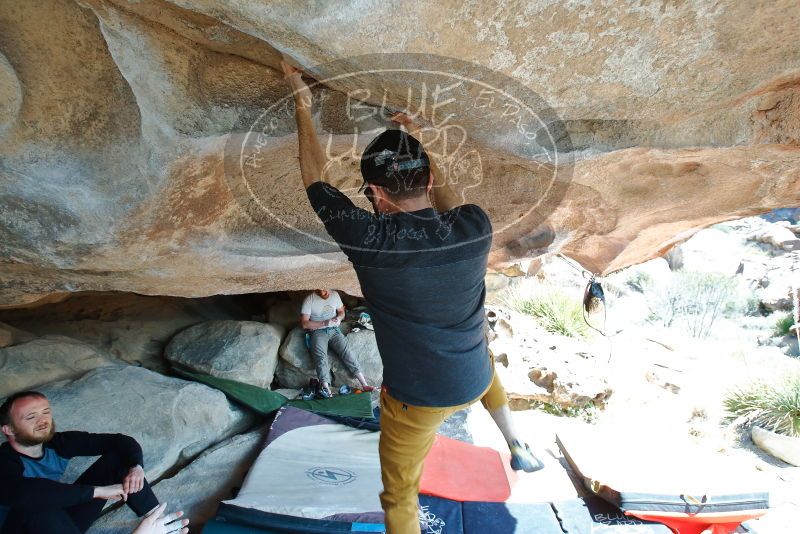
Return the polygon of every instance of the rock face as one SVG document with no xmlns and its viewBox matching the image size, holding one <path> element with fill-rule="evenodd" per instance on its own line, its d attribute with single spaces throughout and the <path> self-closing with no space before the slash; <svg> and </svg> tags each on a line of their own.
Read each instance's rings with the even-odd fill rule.
<svg viewBox="0 0 800 534">
<path fill-rule="evenodd" d="M 269 309 L 267 314 L 268 322 L 272 324 L 280 325 L 288 330 L 299 324 L 299 313 L 302 302 L 294 301 L 281 301 L 273 304 Z"/>
<path fill-rule="evenodd" d="M 99 433 L 123 433 L 134 437 L 143 448 L 146 474 L 150 480 L 155 480 L 177 464 L 184 463 L 210 446 L 244 429 L 251 421 L 250 416 L 230 404 L 223 393 L 202 385 L 164 376 L 142 368 L 123 366 L 95 370 L 76 380 L 50 383 L 40 389 L 50 400 L 58 430 L 80 430 Z M 78 476 L 91 462 L 87 459 L 71 460 L 66 477 Z"/>
<path fill-rule="evenodd" d="M 800 344 L 796 335 L 793 332 L 784 336 L 778 341 L 777 346 L 781 348 L 787 356 L 796 357 L 800 357 Z"/>
<path fill-rule="evenodd" d="M 699 233 L 677 247 L 683 258 L 683 269 L 691 271 L 716 273 L 733 277 L 746 292 L 752 292 L 762 309 L 766 311 L 790 311 L 792 304 L 791 295 L 792 287 L 800 284 L 800 250 L 795 249 L 796 240 L 792 231 L 778 223 L 772 223 L 758 217 L 724 223 Z"/>
<path fill-rule="evenodd" d="M 529 409 L 532 401 L 545 403 L 565 410 L 592 406 L 603 408 L 613 392 L 604 375 L 608 370 L 601 356 L 592 354 L 583 342 L 549 334 L 537 326 L 532 318 L 502 309 L 493 309 L 494 316 L 489 334 L 490 349 L 495 356 L 495 369 L 507 392 L 511 408 L 521 410 Z"/>
<path fill-rule="evenodd" d="M 193 371 L 246 383 L 269 389 L 273 379 L 278 360 L 278 352 L 284 332 L 283 327 L 251 321 L 208 321 L 191 327 L 177 334 L 165 349 L 165 357 L 173 363 Z"/>
<path fill-rule="evenodd" d="M 91 370 L 116 364 L 96 351 L 93 347 L 83 342 L 62 336 L 47 336 L 0 350 L 0 397 L 5 397 L 17 391 L 32 389 L 49 382 L 77 378 Z"/>
<path fill-rule="evenodd" d="M 608 272 L 655 257 L 709 224 L 800 204 L 800 130 L 797 125 L 800 58 L 797 1 L 779 0 L 753 9 L 748 3 L 728 0 L 698 7 L 688 2 L 645 8 L 614 0 L 603 6 L 553 2 L 507 3 L 413 2 L 400 15 L 393 4 L 275 1 L 266 4 L 209 0 L 44 0 L 0 4 L 0 205 L 0 305 L 20 305 L 54 294 L 86 290 L 188 296 L 334 287 L 357 293 L 356 277 L 307 204 L 300 181 L 291 108 L 281 106 L 287 89 L 277 66 L 283 52 L 323 83 L 314 89 L 319 129 L 329 136 L 334 156 L 360 151 L 372 134 L 354 135 L 386 123 L 352 114 L 373 111 L 357 101 L 424 111 L 423 123 L 450 127 L 464 142 L 456 156 L 441 161 L 455 179 L 464 168 L 479 170 L 455 185 L 466 201 L 484 206 L 496 228 L 491 266 L 499 270 L 518 260 L 561 250 L 595 272 Z M 454 99 L 434 114 L 433 83 L 427 84 L 423 103 L 420 71 L 434 67 L 446 74 L 483 73 L 520 100 L 531 111 L 531 121 L 508 106 L 492 107 L 486 93 L 480 95 L 488 114 L 475 117 L 475 95 L 450 88 Z M 359 184 L 356 158 L 342 158 L 332 166 L 331 182 L 347 190 Z M 410 64 L 418 71 L 374 77 L 360 70 Z M 241 146 L 257 142 L 258 158 L 241 161 Z M 553 113 L 562 118 L 541 129 L 536 119 Z M 253 127 L 267 110 L 274 115 L 267 129 Z M 553 190 L 538 187 L 558 166 Z M 392 26 L 402 39 L 375 29 Z M 253 173 L 244 179 L 244 163 L 253 163 Z M 432 154 L 453 154 L 437 144 Z"/>
<path fill-rule="evenodd" d="M 172 478 L 159 481 L 153 488 L 159 502 L 169 502 L 168 511 L 183 510 L 193 530 L 202 528 L 205 523 L 214 517 L 219 503 L 223 500 L 231 498 L 234 488 L 240 487 L 244 477 L 261 449 L 265 434 L 264 430 L 260 430 L 235 436 L 207 450 Z M 101 517 L 88 532 L 92 534 L 129 534 L 139 522 L 136 516 L 128 507 L 122 507 Z"/>
<path fill-rule="evenodd" d="M 24 330 L 40 335 L 62 335 L 81 340 L 93 346 L 102 353 L 125 362 L 155 370 L 165 371 L 169 368 L 168 363 L 163 357 L 164 348 L 174 335 L 192 325 L 210 320 L 250 318 L 248 314 L 230 297 L 215 297 L 204 299 L 186 299 L 166 297 L 152 297 L 130 294 L 101 294 L 64 295 L 59 302 L 23 309 L 0 310 L 0 320 L 7 320 Z"/>
<path fill-rule="evenodd" d="M 751 431 L 752 441 L 760 448 L 769 454 L 783 461 L 795 466 L 800 466 L 800 438 L 783 435 L 778 434 L 754 425 Z"/>
<path fill-rule="evenodd" d="M 276 373 L 276 377 L 281 385 L 288 388 L 300 388 L 307 385 L 310 378 L 316 378 L 316 372 L 313 360 L 305 344 L 304 331 L 300 328 L 294 328 L 286 337 L 280 349 L 280 359 Z M 351 332 L 345 336 L 349 346 L 358 360 L 365 377 L 370 384 L 380 384 L 382 380 L 382 374 L 383 368 L 376 342 L 374 332 L 367 330 L 361 330 L 357 332 Z M 333 350 L 329 349 L 328 356 L 331 367 L 333 386 L 338 387 L 344 384 L 353 385 L 357 383 L 349 374 L 338 356 Z"/>
<path fill-rule="evenodd" d="M 16 328 L 4 323 L 0 323 L 0 348 L 8 347 L 20 343 L 34 339 L 36 336 L 22 330 Z"/>
<path fill-rule="evenodd" d="M 791 251 L 792 250 L 800 249 L 800 241 L 788 227 L 781 226 L 774 224 L 762 230 L 754 232 L 749 238 L 754 241 L 768 244 L 778 248 Z"/>
</svg>

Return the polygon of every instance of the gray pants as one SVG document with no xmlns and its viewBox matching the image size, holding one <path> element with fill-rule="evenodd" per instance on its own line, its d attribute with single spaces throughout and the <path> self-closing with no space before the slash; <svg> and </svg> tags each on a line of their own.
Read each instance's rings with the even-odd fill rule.
<svg viewBox="0 0 800 534">
<path fill-rule="evenodd" d="M 331 384 L 330 366 L 327 355 L 329 346 L 339 356 L 350 374 L 354 377 L 361 372 L 360 368 L 356 359 L 352 352 L 349 348 L 345 337 L 338 328 L 321 328 L 311 332 L 310 349 L 311 354 L 314 359 L 319 380 L 324 383 Z"/>
</svg>

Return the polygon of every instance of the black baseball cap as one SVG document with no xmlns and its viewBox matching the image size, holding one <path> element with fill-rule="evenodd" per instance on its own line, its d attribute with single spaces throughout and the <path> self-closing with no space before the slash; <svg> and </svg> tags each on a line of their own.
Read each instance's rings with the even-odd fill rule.
<svg viewBox="0 0 800 534">
<path fill-rule="evenodd" d="M 363 191 L 369 183 L 394 189 L 398 187 L 399 183 L 406 171 L 421 168 L 430 168 L 430 161 L 421 143 L 415 138 L 403 130 L 395 129 L 388 129 L 373 139 L 364 151 L 361 158 L 360 167 L 364 182 L 358 192 Z M 428 176 L 425 174 L 425 183 L 415 184 L 421 187 L 427 183 Z"/>
</svg>

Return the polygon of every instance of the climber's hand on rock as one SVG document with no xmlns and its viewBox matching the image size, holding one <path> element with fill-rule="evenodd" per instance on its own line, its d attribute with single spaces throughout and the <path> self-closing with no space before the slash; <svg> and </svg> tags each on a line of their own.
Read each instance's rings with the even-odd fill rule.
<svg viewBox="0 0 800 534">
<path fill-rule="evenodd" d="M 284 73 L 284 77 L 289 80 L 296 75 L 298 78 L 302 75 L 302 71 L 296 67 L 287 62 L 282 60 L 280 63 L 282 69 Z"/>
<path fill-rule="evenodd" d="M 308 86 L 302 79 L 302 71 L 285 61 L 281 61 L 281 67 L 284 73 L 284 76 L 292 89 L 297 108 L 310 108 L 312 100 L 311 92 Z"/>
<path fill-rule="evenodd" d="M 415 123 L 411 116 L 403 112 L 399 112 L 394 114 L 391 118 L 391 120 L 405 127 L 412 134 L 416 132 L 420 129 L 419 125 Z"/>
</svg>

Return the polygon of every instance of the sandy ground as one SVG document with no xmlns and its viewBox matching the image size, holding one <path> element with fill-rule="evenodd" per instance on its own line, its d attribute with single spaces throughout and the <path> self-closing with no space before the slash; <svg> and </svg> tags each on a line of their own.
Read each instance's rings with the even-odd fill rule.
<svg viewBox="0 0 800 534">
<path fill-rule="evenodd" d="M 689 449 L 692 455 L 720 465 L 731 491 L 764 490 L 770 493 L 771 509 L 763 518 L 749 522 L 748 527 L 759 534 L 789 534 L 800 532 L 800 467 L 793 467 L 762 452 L 750 441 L 749 432 L 727 425 L 722 401 L 726 392 L 755 378 L 767 378 L 800 371 L 800 361 L 786 356 L 777 347 L 759 346 L 757 339 L 771 328 L 772 319 L 755 317 L 719 321 L 711 339 L 702 341 L 685 336 L 680 330 L 648 326 L 629 326 L 614 337 L 611 362 L 603 371 L 615 391 L 606 410 L 598 411 L 590 423 L 578 418 L 557 417 L 538 411 L 514 411 L 520 432 L 547 465 L 544 471 L 520 476 L 515 493 L 527 500 L 551 501 L 574 498 L 578 493 L 567 471 L 555 441 L 556 434 L 579 434 L 602 437 L 604 442 L 617 444 L 619 450 L 631 449 L 633 443 L 648 443 L 640 450 L 651 449 L 637 461 L 644 465 L 653 458 L 660 458 L 657 471 L 689 474 L 692 469 L 682 458 Z M 466 413 L 458 414 L 445 424 L 444 433 L 507 452 L 502 436 L 483 406 L 475 405 Z M 598 338 L 593 341 L 599 353 L 608 354 L 606 339 Z"/>
</svg>

